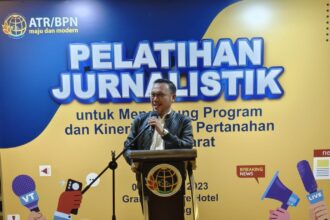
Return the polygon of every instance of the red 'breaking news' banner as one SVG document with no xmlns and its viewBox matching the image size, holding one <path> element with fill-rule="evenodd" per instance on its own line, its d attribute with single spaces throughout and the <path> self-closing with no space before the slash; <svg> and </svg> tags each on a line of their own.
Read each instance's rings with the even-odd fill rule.
<svg viewBox="0 0 330 220">
<path fill-rule="evenodd" d="M 330 149 L 317 149 L 319 150 L 314 150 L 314 157 L 330 157 Z"/>
</svg>

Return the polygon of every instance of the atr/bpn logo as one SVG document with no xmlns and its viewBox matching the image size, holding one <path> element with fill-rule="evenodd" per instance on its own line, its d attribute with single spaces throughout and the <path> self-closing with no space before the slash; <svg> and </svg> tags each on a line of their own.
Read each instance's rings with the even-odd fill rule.
<svg viewBox="0 0 330 220">
<path fill-rule="evenodd" d="M 22 38 L 24 35 L 27 29 L 27 24 L 25 19 L 23 16 L 16 14 L 10 14 L 5 20 L 2 26 L 2 29 L 5 34 L 12 38 L 17 39 Z"/>
<path fill-rule="evenodd" d="M 180 190 L 182 183 L 182 177 L 179 170 L 175 167 L 169 164 L 159 164 L 150 170 L 146 179 L 146 185 L 149 190 L 156 195 L 162 197 L 169 197 L 175 194 Z"/>
</svg>

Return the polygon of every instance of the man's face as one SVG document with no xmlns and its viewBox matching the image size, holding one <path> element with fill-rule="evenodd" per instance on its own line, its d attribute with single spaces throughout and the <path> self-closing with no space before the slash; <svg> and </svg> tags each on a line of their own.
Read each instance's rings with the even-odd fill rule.
<svg viewBox="0 0 330 220">
<path fill-rule="evenodd" d="M 172 102 L 174 102 L 175 98 L 175 94 L 172 94 L 169 88 L 168 84 L 164 83 L 157 83 L 153 86 L 150 97 L 152 106 L 154 111 L 157 111 L 160 116 L 162 116 L 170 110 Z"/>
</svg>

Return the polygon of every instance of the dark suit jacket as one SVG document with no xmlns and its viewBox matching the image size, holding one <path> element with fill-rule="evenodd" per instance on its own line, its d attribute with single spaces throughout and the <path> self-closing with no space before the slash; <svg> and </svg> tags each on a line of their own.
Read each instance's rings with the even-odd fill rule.
<svg viewBox="0 0 330 220">
<path fill-rule="evenodd" d="M 170 114 L 166 116 L 164 127 L 170 132 L 163 138 L 165 145 L 165 149 L 191 149 L 193 146 L 193 138 L 191 120 L 189 117 L 182 115 L 177 113 L 172 110 Z M 144 113 L 137 116 L 132 123 L 131 128 L 130 134 L 125 142 L 125 147 L 129 147 L 134 150 L 149 150 L 152 143 L 153 135 L 153 129 L 147 129 L 131 146 L 127 146 L 137 135 L 141 131 L 148 125 L 148 120 L 151 116 L 153 112 L 147 112 L 149 113 Z"/>
</svg>

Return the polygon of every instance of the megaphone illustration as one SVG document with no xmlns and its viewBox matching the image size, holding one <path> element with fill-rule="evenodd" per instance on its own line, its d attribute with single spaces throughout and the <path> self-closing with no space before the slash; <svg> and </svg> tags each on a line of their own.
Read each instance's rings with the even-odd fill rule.
<svg viewBox="0 0 330 220">
<path fill-rule="evenodd" d="M 300 200 L 298 196 L 295 194 L 283 184 L 280 180 L 278 176 L 279 172 L 277 171 L 273 177 L 271 181 L 263 195 L 261 199 L 262 201 L 265 197 L 266 198 L 274 199 L 279 201 L 283 203 L 282 204 L 281 208 L 285 209 L 285 210 L 290 206 L 297 206 Z"/>
</svg>

